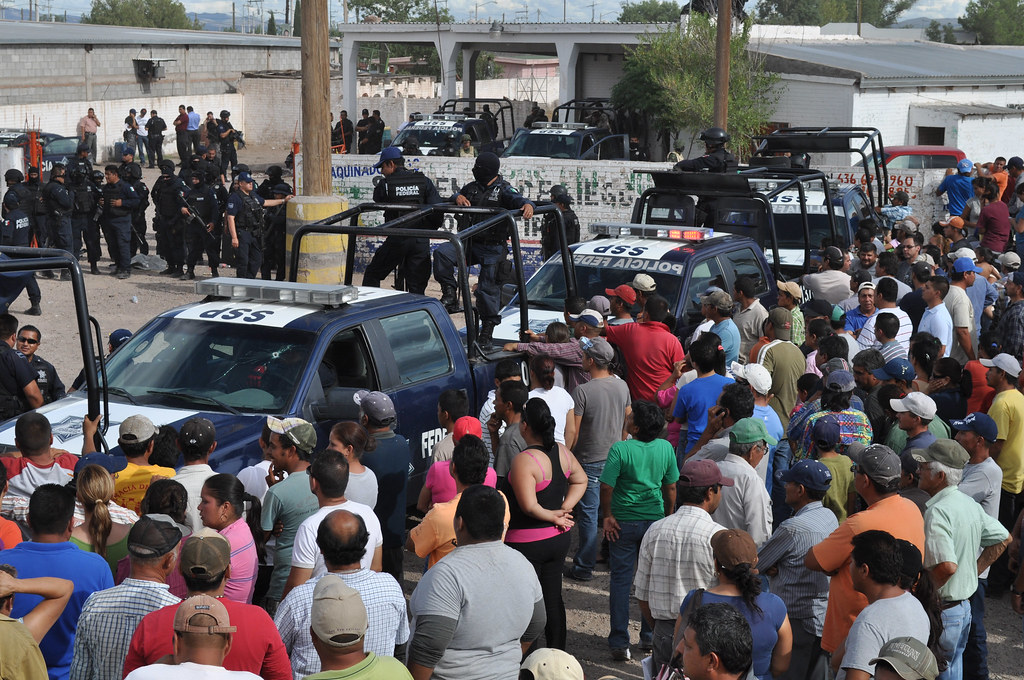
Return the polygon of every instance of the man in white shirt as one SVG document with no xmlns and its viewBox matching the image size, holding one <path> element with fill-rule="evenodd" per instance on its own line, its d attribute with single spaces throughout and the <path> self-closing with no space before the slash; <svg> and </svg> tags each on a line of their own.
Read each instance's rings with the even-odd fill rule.
<svg viewBox="0 0 1024 680">
<path fill-rule="evenodd" d="M 812 297 L 824 299 L 833 304 L 838 304 L 850 296 L 850 275 L 842 271 L 844 264 L 844 254 L 838 247 L 830 246 L 823 251 L 824 260 L 822 270 L 816 273 L 805 275 L 802 280 L 804 287 L 811 291 Z"/>
<path fill-rule="evenodd" d="M 751 417 L 739 420 L 732 428 L 730 434 L 729 455 L 717 463 L 723 475 L 735 480 L 735 485 L 723 489 L 721 503 L 713 514 L 714 520 L 727 528 L 743 530 L 750 534 L 758 548 L 765 543 L 771 535 L 772 525 L 772 512 L 771 501 L 764 482 L 757 474 L 755 469 L 767 452 L 769 447 L 779 442 L 768 433 L 763 420 Z"/>
<path fill-rule="evenodd" d="M 201 491 L 206 480 L 216 474 L 208 463 L 210 454 L 215 450 L 217 445 L 215 427 L 210 420 L 200 417 L 194 417 L 185 422 L 179 430 L 178 439 L 178 446 L 182 453 L 184 466 L 176 472 L 175 481 L 181 483 L 188 493 L 187 522 L 193 532 L 203 527 L 198 510 Z"/>
<path fill-rule="evenodd" d="M 919 332 L 928 333 L 938 338 L 942 346 L 942 353 L 944 357 L 949 357 L 953 344 L 953 334 L 954 330 L 952 317 L 944 303 L 945 298 L 949 291 L 950 285 L 948 281 L 937 275 L 925 283 L 922 288 L 922 298 L 927 306 L 919 325 Z"/>
<path fill-rule="evenodd" d="M 875 290 L 875 299 L 876 313 L 867 319 L 857 338 L 860 349 L 880 348 L 883 344 L 875 335 L 875 323 L 882 312 L 895 315 L 899 320 L 899 330 L 895 338 L 905 356 L 909 354 L 910 337 L 913 333 L 913 326 L 909 315 L 897 306 L 897 281 L 892 278 L 883 278 L 878 280 Z"/>
<path fill-rule="evenodd" d="M 148 131 L 145 125 L 150 121 L 150 116 L 146 108 L 142 108 L 136 119 L 139 128 L 136 130 L 138 146 L 137 153 L 140 165 L 147 164 L 147 154 L 149 153 L 148 136 Z M 153 160 L 150 154 L 149 163 L 149 169 L 154 167 Z"/>
</svg>

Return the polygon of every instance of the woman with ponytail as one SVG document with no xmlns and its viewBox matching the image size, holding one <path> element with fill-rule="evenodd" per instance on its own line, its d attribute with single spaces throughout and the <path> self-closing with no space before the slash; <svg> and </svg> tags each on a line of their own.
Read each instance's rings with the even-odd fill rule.
<svg viewBox="0 0 1024 680">
<path fill-rule="evenodd" d="M 909 592 L 920 602 L 928 618 L 930 626 L 927 645 L 937 659 L 940 670 L 945 670 L 947 651 L 943 651 L 940 643 L 944 628 L 942 621 L 942 605 L 937 588 L 931 578 L 929 570 L 924 569 L 921 551 L 914 544 L 902 539 L 896 539 L 902 558 L 902 566 L 899 586 Z"/>
<path fill-rule="evenodd" d="M 916 377 L 912 384 L 914 390 L 927 394 L 929 390 L 929 382 L 936 362 L 941 357 L 942 343 L 937 337 L 929 333 L 920 332 L 914 334 L 910 340 L 909 360 L 915 371 Z"/>
<path fill-rule="evenodd" d="M 100 465 L 92 464 L 84 467 L 76 474 L 77 499 L 83 505 L 84 521 L 74 529 L 70 540 L 82 550 L 98 554 L 106 560 L 111 569 L 112 575 L 116 574 L 118 561 L 127 555 L 127 538 L 131 525 L 113 523 L 108 506 L 114 494 L 114 482 L 110 473 Z"/>
<path fill-rule="evenodd" d="M 547 617 L 544 646 L 564 650 L 566 645 L 566 616 L 562 593 L 563 566 L 570 544 L 569 531 L 573 525 L 571 512 L 586 490 L 588 479 L 581 466 L 568 448 L 555 441 L 555 421 L 546 402 L 540 398 L 530 398 L 524 408 L 519 428 L 528 448 L 513 458 L 509 474 L 499 485 L 509 502 L 510 520 L 505 542 L 523 554 L 534 567 L 542 589 Z"/>
<path fill-rule="evenodd" d="M 756 547 L 750 535 L 741 529 L 718 530 L 712 537 L 711 542 L 718 584 L 712 588 L 690 591 L 684 598 L 676 624 L 676 639 L 681 635 L 693 610 L 700 606 L 716 603 L 730 604 L 747 619 L 753 636 L 752 669 L 758 680 L 770 680 L 788 670 L 792 651 L 792 631 L 785 604 L 776 594 L 762 592 L 761 578 L 755 568 L 758 560 Z"/>
<path fill-rule="evenodd" d="M 567 444 L 571 447 L 575 442 L 577 433 L 575 431 L 576 421 L 573 414 L 575 406 L 572 396 L 564 389 L 556 385 L 555 380 L 556 363 L 551 357 L 544 355 L 535 355 L 529 360 L 530 388 L 529 397 L 534 398 L 539 398 L 546 402 L 555 421 L 554 439 L 560 444 Z"/>
<path fill-rule="evenodd" d="M 218 532 L 227 539 L 231 547 L 229 577 L 224 589 L 224 596 L 237 602 L 250 603 L 255 587 L 258 564 L 264 557 L 264 534 L 260 527 L 261 505 L 259 499 L 245 492 L 244 487 L 237 477 L 229 474 L 217 474 L 206 480 L 202 489 L 199 507 L 200 518 L 205 526 Z"/>
</svg>

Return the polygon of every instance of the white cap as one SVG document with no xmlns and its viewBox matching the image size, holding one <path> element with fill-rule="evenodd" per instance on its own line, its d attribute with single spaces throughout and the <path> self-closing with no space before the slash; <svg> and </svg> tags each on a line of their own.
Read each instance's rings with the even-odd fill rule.
<svg viewBox="0 0 1024 680">
<path fill-rule="evenodd" d="M 872 281 L 865 281 L 858 286 L 858 293 L 863 290 L 875 290 L 876 286 Z"/>
<path fill-rule="evenodd" d="M 981 359 L 980 362 L 984 367 L 995 367 L 1000 369 L 1015 378 L 1018 378 L 1021 372 L 1021 365 L 1015 358 L 1008 354 L 1004 353 L 1000 353 L 991 360 Z"/>
<path fill-rule="evenodd" d="M 890 400 L 890 407 L 897 412 L 909 412 L 925 420 L 934 420 L 937 410 L 936 404 L 932 398 L 920 392 L 911 392 L 902 399 L 894 399 Z"/>
<path fill-rule="evenodd" d="M 1003 267 L 1006 272 L 1010 272 L 1017 271 L 1021 265 L 1021 257 L 1016 253 L 1012 252 L 1008 252 L 1000 255 L 998 259 L 999 264 Z"/>
<path fill-rule="evenodd" d="M 752 387 L 754 391 L 761 395 L 769 395 L 772 385 L 772 377 L 768 371 L 764 366 L 755 363 L 744 366 L 736 362 L 732 362 L 730 369 L 731 373 L 735 378 L 745 380 Z"/>
<path fill-rule="evenodd" d="M 968 257 L 973 261 L 977 261 L 977 256 L 974 250 L 964 247 L 957 250 L 954 254 L 955 258 Z"/>
</svg>

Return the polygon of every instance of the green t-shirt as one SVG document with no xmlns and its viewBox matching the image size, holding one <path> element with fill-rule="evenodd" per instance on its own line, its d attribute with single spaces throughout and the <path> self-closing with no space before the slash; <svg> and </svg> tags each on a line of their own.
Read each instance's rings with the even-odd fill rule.
<svg viewBox="0 0 1024 680">
<path fill-rule="evenodd" d="M 906 432 L 898 427 L 898 425 L 893 425 L 886 437 L 884 444 L 890 448 L 898 455 L 905 449 L 908 437 Z M 940 418 L 937 417 L 928 424 L 928 431 L 932 433 L 937 439 L 951 439 L 951 432 L 948 425 Z"/>
<path fill-rule="evenodd" d="M 635 521 L 658 520 L 665 516 L 664 505 L 661 489 L 664 484 L 675 484 L 679 478 L 675 453 L 670 443 L 663 439 L 656 439 L 651 442 L 641 442 L 637 440 L 628 440 L 616 442 L 609 451 L 600 479 L 601 483 L 613 487 L 611 513 L 618 521 Z"/>
<path fill-rule="evenodd" d="M 127 545 L 128 535 L 127 533 L 120 541 L 113 543 L 107 543 L 105 558 L 111 570 L 112 574 L 116 576 L 118 562 L 128 555 Z M 87 544 L 73 537 L 69 541 L 85 552 L 95 552 L 93 546 Z"/>
<path fill-rule="evenodd" d="M 283 525 L 282 533 L 277 536 L 274 558 L 274 566 L 267 596 L 278 601 L 281 597 L 290 571 L 293 545 L 296 534 L 303 521 L 319 509 L 317 498 L 310 490 L 307 470 L 302 470 L 294 473 L 269 488 L 264 498 L 261 519 L 261 528 L 265 531 L 272 531 L 275 523 L 279 520 Z"/>
<path fill-rule="evenodd" d="M 854 473 L 851 469 L 853 464 L 852 460 L 844 454 L 838 454 L 837 456 L 820 458 L 819 461 L 828 468 L 832 476 L 832 483 L 821 503 L 833 512 L 841 524 L 847 517 L 847 505 L 849 494 L 854 493 Z"/>
<path fill-rule="evenodd" d="M 325 671 L 304 677 L 304 680 L 412 680 L 412 676 L 404 665 L 393 657 L 380 657 L 369 651 L 366 658 L 361 662 L 346 669 Z"/>
</svg>

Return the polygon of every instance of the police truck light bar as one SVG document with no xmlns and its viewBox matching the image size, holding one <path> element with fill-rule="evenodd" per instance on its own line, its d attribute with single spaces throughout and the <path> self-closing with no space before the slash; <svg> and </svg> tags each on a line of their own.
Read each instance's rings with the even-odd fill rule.
<svg viewBox="0 0 1024 680">
<path fill-rule="evenodd" d="M 586 123 L 568 122 L 559 122 L 539 121 L 532 124 L 533 129 L 550 129 L 573 130 L 582 130 L 587 128 Z"/>
<path fill-rule="evenodd" d="M 619 237 L 628 236 L 690 241 L 702 241 L 714 237 L 714 230 L 710 228 L 693 227 L 677 228 L 671 228 L 638 224 L 612 223 L 595 223 L 590 226 L 590 232 L 595 235 Z"/>
<path fill-rule="evenodd" d="M 225 277 L 217 277 L 196 282 L 195 286 L 197 295 L 209 295 L 237 300 L 254 300 L 328 306 L 339 306 L 343 304 L 355 302 L 358 298 L 358 290 L 355 286 L 268 281 Z"/>
</svg>

